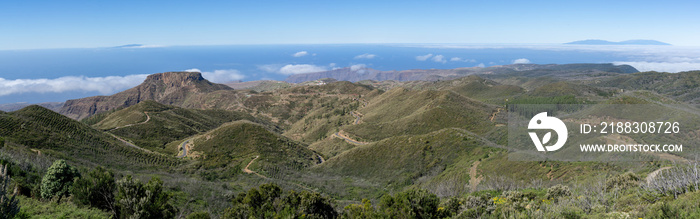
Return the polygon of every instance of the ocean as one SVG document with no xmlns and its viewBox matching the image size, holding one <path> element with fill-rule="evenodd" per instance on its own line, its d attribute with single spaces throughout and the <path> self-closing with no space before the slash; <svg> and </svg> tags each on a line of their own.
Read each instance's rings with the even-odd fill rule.
<svg viewBox="0 0 700 219">
<path fill-rule="evenodd" d="M 216 83 L 228 80 L 284 80 L 288 75 L 306 72 L 354 66 L 385 70 L 430 69 L 445 69 L 480 66 L 484 67 L 517 63 L 552 64 L 583 63 L 607 63 L 630 64 L 642 71 L 651 70 L 675 72 L 685 70 L 700 69 L 700 49 L 670 46 L 596 46 L 552 45 L 469 45 L 437 44 L 433 45 L 417 44 L 342 44 L 338 45 L 242 45 L 220 46 L 137 46 L 105 48 L 23 50 L 0 50 L 0 104 L 19 102 L 37 103 L 42 102 L 59 102 L 71 99 L 97 95 L 107 95 L 136 86 L 144 75 L 162 72 L 194 69 L 209 73 Z M 70 79 L 58 80 L 66 77 L 78 77 Z"/>
</svg>

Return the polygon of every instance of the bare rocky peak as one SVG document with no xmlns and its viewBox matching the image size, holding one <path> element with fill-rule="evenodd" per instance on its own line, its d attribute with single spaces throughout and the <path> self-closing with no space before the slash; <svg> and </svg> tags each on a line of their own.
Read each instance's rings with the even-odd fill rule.
<svg viewBox="0 0 700 219">
<path fill-rule="evenodd" d="M 225 85 L 212 83 L 202 77 L 201 73 L 197 72 L 167 72 L 149 75 L 143 83 L 137 86 L 110 96 L 96 96 L 72 100 L 68 100 L 59 111 L 62 114 L 75 119 L 82 119 L 97 113 L 134 105 L 146 100 L 152 100 L 161 103 L 171 105 L 180 105 L 186 101 L 190 96 L 222 90 L 231 90 L 233 89 Z"/>
</svg>

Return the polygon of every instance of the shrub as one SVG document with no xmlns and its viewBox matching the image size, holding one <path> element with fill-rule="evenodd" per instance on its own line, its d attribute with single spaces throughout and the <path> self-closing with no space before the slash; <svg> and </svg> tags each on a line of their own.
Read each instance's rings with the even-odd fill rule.
<svg viewBox="0 0 700 219">
<path fill-rule="evenodd" d="M 145 185 L 138 181 L 133 180 L 131 176 L 128 176 L 121 180 L 117 181 L 118 194 L 116 199 L 116 203 L 118 210 L 119 218 L 174 218 L 176 210 L 174 206 L 170 205 L 168 202 L 171 197 L 169 193 L 165 192 L 162 187 L 163 183 L 159 178 L 154 177 Z"/>
<path fill-rule="evenodd" d="M 635 187 L 639 185 L 639 181 L 641 178 L 636 174 L 631 172 L 627 172 L 620 175 L 611 178 L 607 180 L 606 181 L 606 188 L 609 189 L 619 189 L 624 190 L 626 189 Z"/>
<path fill-rule="evenodd" d="M 194 212 L 190 214 L 185 218 L 187 219 L 210 219 L 211 217 L 209 213 L 208 212 L 204 212 L 200 211 L 201 212 Z"/>
<path fill-rule="evenodd" d="M 556 201 L 563 197 L 570 196 L 572 194 L 568 186 L 567 186 L 559 184 L 548 189 L 545 197 L 548 199 Z"/>
<path fill-rule="evenodd" d="M 80 176 L 79 172 L 74 167 L 70 166 L 63 160 L 56 160 L 48 169 L 41 182 L 41 194 L 42 198 L 47 199 L 51 199 L 58 196 L 59 201 L 62 197 L 70 195 L 72 184 L 75 178 Z"/>
<path fill-rule="evenodd" d="M 16 192 L 13 193 L 10 198 L 9 193 L 10 176 L 7 173 L 7 166 L 0 165 L 0 219 L 12 218 L 20 211 L 20 207 L 18 205 L 18 199 L 16 199 Z"/>
<path fill-rule="evenodd" d="M 394 197 L 387 195 L 383 196 L 380 202 L 380 211 L 386 214 L 391 218 L 436 218 L 439 216 L 438 211 L 439 199 L 436 195 L 429 192 L 426 190 L 420 189 L 418 190 L 409 190 L 398 194 Z"/>
<path fill-rule="evenodd" d="M 297 218 L 301 217 L 312 218 L 334 218 L 338 217 L 338 213 L 333 208 L 334 201 L 315 192 L 302 191 L 298 193 L 292 190 L 283 195 L 281 188 L 273 184 L 264 184 L 257 188 L 253 188 L 245 193 L 241 193 L 234 198 L 232 202 L 233 206 L 225 210 L 223 218 Z"/>
<path fill-rule="evenodd" d="M 379 216 L 378 212 L 376 212 L 376 211 L 372 205 L 370 200 L 366 199 L 362 199 L 362 204 L 351 204 L 344 207 L 344 212 L 343 210 L 342 218 L 378 218 Z"/>
<path fill-rule="evenodd" d="M 77 204 L 90 206 L 104 210 L 110 211 L 116 214 L 116 210 L 114 207 L 114 194 L 116 190 L 116 184 L 114 178 L 113 173 L 99 166 L 91 171 L 86 177 L 82 177 L 76 180 L 73 185 L 73 201 L 77 203 Z"/>
<path fill-rule="evenodd" d="M 453 197 L 448 200 L 448 201 L 444 203 L 443 207 L 439 208 L 440 209 L 438 210 L 443 209 L 441 212 L 441 217 L 451 217 L 458 214 L 463 203 L 463 201 L 461 198 Z"/>
</svg>

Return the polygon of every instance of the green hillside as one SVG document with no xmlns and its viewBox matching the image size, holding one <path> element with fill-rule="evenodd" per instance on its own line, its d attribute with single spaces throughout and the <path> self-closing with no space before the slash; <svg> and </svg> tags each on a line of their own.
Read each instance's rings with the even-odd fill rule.
<svg viewBox="0 0 700 219">
<path fill-rule="evenodd" d="M 164 105 L 153 101 L 145 101 L 136 105 L 117 111 L 98 116 L 103 118 L 91 126 L 95 128 L 107 131 L 128 140 L 141 147 L 167 154 L 177 154 L 176 148 L 165 148 L 166 144 L 176 140 L 180 140 L 190 136 L 208 131 L 218 127 L 224 123 L 243 119 L 262 122 L 246 113 L 214 109 L 208 110 L 187 109 L 171 106 Z"/>
<path fill-rule="evenodd" d="M 344 126 L 343 130 L 356 136 L 361 140 L 370 141 L 376 141 L 395 136 L 423 134 L 449 127 L 461 128 L 478 133 L 485 133 L 494 127 L 495 123 L 489 120 L 493 113 L 497 111 L 496 106 L 486 104 L 450 91 L 417 91 L 400 88 L 395 88 L 372 99 L 367 106 L 357 110 L 363 114 L 362 123 Z"/>
<path fill-rule="evenodd" d="M 314 210 L 297 206 L 312 206 L 320 200 L 326 209 L 351 218 L 397 218 L 410 207 L 432 211 L 441 218 L 459 217 L 464 218 L 575 218 L 586 215 L 607 218 L 620 214 L 635 218 L 653 215 L 679 216 L 662 212 L 684 207 L 680 200 L 695 199 L 697 191 L 697 168 L 684 170 L 674 179 L 661 172 L 694 166 L 684 166 L 690 159 L 699 135 L 692 127 L 700 126 L 698 110 L 686 104 L 698 102 L 698 72 L 668 73 L 634 73 L 628 66 L 600 65 L 510 65 L 483 69 L 482 75 L 435 81 L 365 81 L 354 83 L 344 81 L 324 80 L 260 90 L 213 89 L 194 95 L 179 95 L 184 91 L 173 88 L 166 91 L 185 97 L 169 104 L 157 98 L 146 100 L 98 113 L 79 122 L 38 106 L 31 106 L 15 112 L 0 112 L 0 164 L 10 164 L 11 175 L 24 195 L 36 194 L 42 177 L 52 160 L 65 159 L 84 173 L 99 165 L 115 172 L 115 180 L 131 175 L 143 183 L 155 176 L 163 179 L 163 187 L 181 217 L 194 213 L 215 218 L 275 211 L 275 216 L 304 217 Z M 522 149 L 531 146 L 528 138 L 509 138 L 509 119 L 520 118 L 523 122 L 536 113 L 561 106 L 567 112 L 558 116 L 568 124 L 584 121 L 683 121 L 680 133 L 655 136 L 632 134 L 570 136 L 568 142 L 574 144 L 587 141 L 616 142 L 677 142 L 686 145 L 687 154 L 663 153 L 653 160 L 621 162 L 520 161 L 517 156 L 536 156 L 552 158 L 579 152 L 575 146 L 552 152 L 534 154 Z M 615 110 L 608 104 L 654 104 L 643 109 Z M 91 115 L 78 109 L 90 109 L 86 102 L 75 102 L 73 115 Z M 521 148 L 508 148 L 509 142 L 529 142 Z M 169 84 L 178 84 L 180 74 L 171 74 Z M 185 87 L 196 90 L 203 80 L 197 77 L 194 85 Z M 643 184 L 655 180 L 671 181 L 656 185 Z M 279 188 L 265 183 L 275 183 L 289 193 L 281 194 Z M 119 94 L 121 98 L 131 98 L 128 92 Z M 541 104 L 587 104 L 582 106 Z M 273 217 L 262 213 L 255 217 Z M 150 93 L 158 97 L 158 89 Z M 646 158 L 649 154 L 634 154 Z M 423 208 L 428 201 L 431 208 Z"/>
<path fill-rule="evenodd" d="M 126 145 L 110 135 L 94 129 L 89 126 L 42 107 L 34 105 L 14 112 L 0 114 L 0 134 L 8 145 L 14 145 L 20 148 L 25 147 L 38 150 L 42 154 L 50 156 L 56 159 L 64 159 L 87 166 L 105 165 L 115 168 L 136 168 L 151 167 L 160 168 L 178 165 L 179 161 L 171 157 L 145 151 Z"/>
<path fill-rule="evenodd" d="M 618 76 L 604 81 L 596 86 L 614 87 L 615 88 L 629 90 L 645 90 L 652 91 L 672 97 L 677 100 L 695 104 L 700 102 L 700 71 L 691 71 L 672 74 L 655 72 L 644 72 Z"/>
<path fill-rule="evenodd" d="M 249 168 L 264 175 L 278 173 L 271 173 L 272 169 L 285 168 L 292 170 L 301 170 L 316 163 L 318 159 L 314 152 L 310 150 L 304 145 L 268 130 L 264 126 L 247 121 L 236 121 L 207 132 L 188 139 L 192 145 L 187 157 L 192 158 L 200 169 L 210 174 L 221 174 L 225 178 L 224 174 L 239 171 L 254 159 L 256 159 Z M 182 141 L 178 141 L 171 146 L 180 145 Z"/>
</svg>

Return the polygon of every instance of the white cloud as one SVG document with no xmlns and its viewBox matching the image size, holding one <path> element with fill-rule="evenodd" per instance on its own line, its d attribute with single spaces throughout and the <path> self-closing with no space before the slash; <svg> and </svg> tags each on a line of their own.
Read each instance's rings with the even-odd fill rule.
<svg viewBox="0 0 700 219">
<path fill-rule="evenodd" d="M 476 66 L 475 67 L 485 68 L 486 67 L 484 63 L 481 63 Z"/>
<path fill-rule="evenodd" d="M 356 71 L 367 67 L 366 66 L 365 64 L 357 64 L 355 65 L 350 66 L 351 71 Z"/>
<path fill-rule="evenodd" d="M 200 72 L 204 78 L 212 82 L 217 83 L 224 83 L 233 81 L 237 81 L 242 79 L 246 77 L 237 70 L 233 69 L 218 70 L 214 70 L 213 72 L 200 71 L 202 70 L 195 68 L 191 68 L 193 69 L 188 69 L 184 71 L 187 72 Z"/>
<path fill-rule="evenodd" d="M 15 79 L 11 80 L 0 78 L 0 96 L 25 93 L 52 93 L 75 92 L 96 92 L 102 95 L 109 95 L 141 84 L 149 74 L 137 74 L 135 75 L 97 77 L 75 76 L 68 76 L 51 79 Z M 195 68 L 184 71 L 191 72 L 201 72 L 204 78 L 215 83 L 220 83 L 233 81 L 245 78 L 239 71 L 231 69 L 227 70 L 215 70 L 212 72 L 203 72 L 198 69 Z"/>
<path fill-rule="evenodd" d="M 231 69 L 227 69 L 225 70 L 216 70 L 212 72 L 201 72 L 204 78 L 212 82 L 217 83 L 224 83 L 233 81 L 237 81 L 242 79 L 246 77 L 237 70 Z"/>
<path fill-rule="evenodd" d="M 429 59 L 430 59 L 435 62 L 444 63 L 448 62 L 447 61 L 446 58 L 442 55 L 435 55 L 435 56 L 432 54 L 425 54 L 427 55 L 417 56 L 414 58 L 418 61 L 425 61 Z"/>
<path fill-rule="evenodd" d="M 292 64 L 284 65 L 278 64 L 258 65 L 257 68 L 265 72 L 289 75 L 307 73 L 325 71 L 329 69 L 338 69 L 336 63 L 330 63 L 327 67 L 308 64 Z"/>
<path fill-rule="evenodd" d="M 685 71 L 700 70 L 700 62 L 647 62 L 641 61 L 643 62 L 614 62 L 615 65 L 620 65 L 624 64 L 632 66 L 638 70 L 643 72 L 646 71 L 651 71 L 666 72 L 675 73 Z"/>
<path fill-rule="evenodd" d="M 454 57 L 450 59 L 450 61 L 457 62 L 476 62 L 476 60 L 474 59 L 463 59 L 459 57 Z"/>
<path fill-rule="evenodd" d="M 425 61 L 433 56 L 433 54 L 427 54 L 425 55 L 421 56 L 417 56 L 414 58 L 418 61 Z"/>
<path fill-rule="evenodd" d="M 435 62 L 443 63 L 443 64 L 447 62 L 447 61 L 443 55 L 437 55 L 435 56 L 431 59 Z"/>
<path fill-rule="evenodd" d="M 374 54 L 365 53 L 365 54 L 358 55 L 353 58 L 355 59 L 372 59 L 376 57 L 376 55 Z"/>
<path fill-rule="evenodd" d="M 521 59 L 517 59 L 513 61 L 513 64 L 526 64 L 530 63 L 530 60 L 523 58 L 519 58 Z"/>
<path fill-rule="evenodd" d="M 280 68 L 284 65 L 274 64 L 269 64 L 267 65 L 258 65 L 257 68 L 263 71 L 271 73 L 279 73 Z"/>
<path fill-rule="evenodd" d="M 298 52 L 292 55 L 294 57 L 300 57 L 308 55 L 308 52 L 306 51 L 302 51 Z"/>
<path fill-rule="evenodd" d="M 278 73 L 286 75 L 300 74 L 307 73 L 326 71 L 328 70 L 326 67 L 307 64 L 299 64 L 297 65 L 291 64 L 283 66 L 279 69 Z"/>
<path fill-rule="evenodd" d="M 93 92 L 97 92 L 104 95 L 112 94 L 119 91 L 133 87 L 143 82 L 148 75 L 146 74 L 140 74 L 136 75 L 118 76 L 96 77 L 74 76 L 68 76 L 52 79 L 20 79 L 8 80 L 0 77 L 0 96 L 24 93 L 57 93 L 74 91 Z"/>
</svg>

